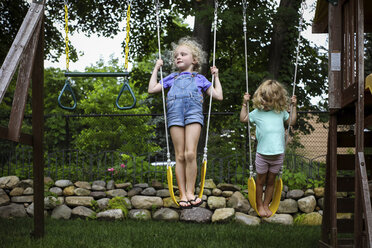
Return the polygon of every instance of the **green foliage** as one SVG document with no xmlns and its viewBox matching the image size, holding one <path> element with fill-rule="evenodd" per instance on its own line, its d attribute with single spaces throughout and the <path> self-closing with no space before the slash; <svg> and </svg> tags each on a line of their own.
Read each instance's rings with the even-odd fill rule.
<svg viewBox="0 0 372 248">
<path fill-rule="evenodd" d="M 91 207 L 93 211 L 97 213 L 100 212 L 100 209 L 96 200 L 92 200 L 90 204 Z"/>
<path fill-rule="evenodd" d="M 109 209 L 121 209 L 123 213 L 125 219 L 126 217 L 127 219 L 128 211 L 128 207 L 129 207 L 124 197 L 115 197 L 109 200 L 108 210 Z"/>
<path fill-rule="evenodd" d="M 294 219 L 294 224 L 297 225 L 302 224 L 304 219 L 305 219 L 306 215 L 305 213 L 301 214 L 297 214 Z"/>
<path fill-rule="evenodd" d="M 284 171 L 282 176 L 283 182 L 283 183 L 289 187 L 289 189 L 303 189 L 307 188 L 308 184 L 306 175 L 302 172 L 296 172 Z"/>
</svg>

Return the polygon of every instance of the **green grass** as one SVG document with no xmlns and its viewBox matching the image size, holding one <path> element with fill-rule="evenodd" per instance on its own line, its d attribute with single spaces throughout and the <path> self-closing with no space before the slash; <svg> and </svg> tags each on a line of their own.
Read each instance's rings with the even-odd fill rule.
<svg viewBox="0 0 372 248">
<path fill-rule="evenodd" d="M 254 248 L 259 247 L 269 248 L 292 247 L 297 248 L 318 247 L 317 243 L 320 238 L 320 226 L 287 226 L 275 224 L 264 224 L 254 227 L 242 225 L 237 223 L 217 224 L 203 224 L 176 222 L 172 223 L 167 222 L 149 221 L 145 222 L 129 220 L 115 222 L 91 220 L 55 220 L 47 218 L 45 224 L 45 235 L 43 239 L 32 239 L 30 233 L 33 229 L 33 219 L 28 218 L 20 219 L 0 219 L 0 246 L 4 248 L 34 247 L 57 248 L 90 248 L 94 247 L 121 248 L 147 248 L 165 248 L 169 247 L 182 248 L 229 247 L 227 248 L 244 247 Z"/>
</svg>

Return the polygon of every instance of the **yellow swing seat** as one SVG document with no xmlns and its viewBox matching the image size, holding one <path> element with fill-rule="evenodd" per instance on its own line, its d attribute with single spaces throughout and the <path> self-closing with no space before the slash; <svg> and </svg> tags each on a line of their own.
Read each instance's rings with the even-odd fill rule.
<svg viewBox="0 0 372 248">
<path fill-rule="evenodd" d="M 369 89 L 372 95 L 372 74 L 371 74 L 367 76 L 365 82 L 365 88 L 366 90 Z"/>
<path fill-rule="evenodd" d="M 173 173 L 172 168 L 175 164 L 177 162 L 171 162 L 171 166 L 168 166 L 167 169 L 167 177 L 168 187 L 170 195 L 171 198 L 176 205 L 179 206 L 179 204 L 175 196 L 173 186 Z M 207 161 L 203 161 L 203 164 L 201 170 L 201 176 L 200 191 L 198 196 L 201 200 L 202 199 L 205 182 L 206 171 L 207 167 Z M 167 165 L 167 162 L 154 162 L 150 164 L 154 166 L 163 166 Z"/>
<path fill-rule="evenodd" d="M 278 209 L 280 202 L 281 198 L 281 194 L 283 187 L 283 183 L 281 177 L 277 178 L 275 182 L 275 186 L 272 200 L 269 206 L 269 208 L 272 213 L 270 217 L 274 215 Z M 249 177 L 248 180 L 248 198 L 251 205 L 254 209 L 259 216 L 259 214 L 257 209 L 256 198 L 256 186 L 255 181 L 253 177 Z"/>
</svg>

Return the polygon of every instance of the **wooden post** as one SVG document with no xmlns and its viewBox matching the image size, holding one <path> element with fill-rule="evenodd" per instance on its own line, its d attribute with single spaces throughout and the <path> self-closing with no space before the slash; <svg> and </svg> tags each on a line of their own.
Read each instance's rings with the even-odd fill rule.
<svg viewBox="0 0 372 248">
<path fill-rule="evenodd" d="M 355 11 L 352 16 L 356 18 L 356 74 L 357 90 L 358 94 L 356 106 L 356 125 L 355 129 L 356 133 L 356 137 L 355 145 L 356 143 L 355 174 L 355 188 L 354 221 L 354 243 L 355 247 L 362 247 L 363 243 L 363 211 L 360 211 L 363 209 L 362 192 L 361 188 L 362 184 L 361 171 L 360 172 L 358 153 L 360 152 L 364 152 L 364 19 L 363 0 L 354 0 L 356 6 Z"/>
<path fill-rule="evenodd" d="M 43 144 L 44 122 L 44 95 L 43 95 L 44 79 L 44 21 L 42 21 L 41 30 L 37 47 L 32 74 L 32 119 L 33 141 L 33 155 L 34 159 L 33 163 L 34 185 L 34 236 L 37 238 L 43 237 L 44 233 L 44 171 Z"/>
</svg>

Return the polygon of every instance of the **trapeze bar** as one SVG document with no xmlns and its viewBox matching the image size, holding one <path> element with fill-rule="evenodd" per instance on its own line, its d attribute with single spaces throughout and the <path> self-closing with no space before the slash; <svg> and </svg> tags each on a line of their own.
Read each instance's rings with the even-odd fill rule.
<svg viewBox="0 0 372 248">
<path fill-rule="evenodd" d="M 65 77 L 125 77 L 129 75 L 129 72 L 101 72 L 103 73 L 99 72 L 65 72 Z"/>
</svg>

